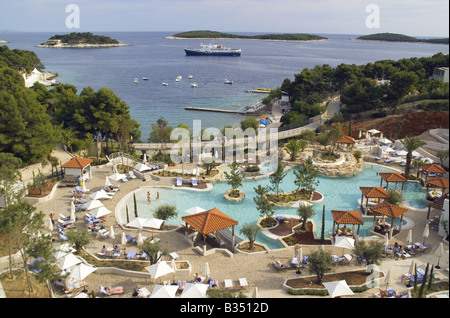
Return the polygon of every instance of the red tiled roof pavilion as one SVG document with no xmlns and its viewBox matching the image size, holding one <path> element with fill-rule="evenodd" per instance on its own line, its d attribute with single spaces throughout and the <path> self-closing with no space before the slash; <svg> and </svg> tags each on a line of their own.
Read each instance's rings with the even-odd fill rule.
<svg viewBox="0 0 450 318">
<path fill-rule="evenodd" d="M 334 220 L 333 227 L 333 234 L 335 231 L 335 224 L 337 224 L 338 225 L 336 231 L 339 229 L 339 224 L 352 224 L 354 229 L 354 225 L 358 225 L 357 235 L 359 235 L 360 224 L 361 225 L 365 224 L 359 212 L 357 211 L 349 211 L 331 210 L 331 214 L 332 214 Z"/>
<path fill-rule="evenodd" d="M 218 208 L 214 208 L 209 210 L 182 217 L 182 220 L 186 222 L 186 225 L 192 226 L 191 227 L 202 235 L 205 242 L 206 235 L 217 231 L 225 228 L 232 227 L 233 242 L 234 240 L 234 226 L 238 224 L 238 222 L 217 209 Z M 234 241 L 232 245 L 234 249 Z"/>
</svg>

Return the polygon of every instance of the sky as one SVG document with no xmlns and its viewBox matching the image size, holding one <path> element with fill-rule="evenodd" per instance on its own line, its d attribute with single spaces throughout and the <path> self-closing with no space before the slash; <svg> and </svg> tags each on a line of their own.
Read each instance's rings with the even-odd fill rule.
<svg viewBox="0 0 450 318">
<path fill-rule="evenodd" d="M 0 0 L 0 30 L 51 32 L 68 32 L 159 31 L 176 31 L 209 30 L 222 32 L 293 33 L 334 34 L 356 34 L 361 35 L 385 32 L 405 34 L 410 36 L 429 37 L 449 37 L 449 0 L 443 0 L 126 0 Z M 65 9 L 72 3 L 79 9 L 79 19 L 74 19 L 77 12 Z M 79 25 L 74 24 L 79 20 Z"/>
</svg>

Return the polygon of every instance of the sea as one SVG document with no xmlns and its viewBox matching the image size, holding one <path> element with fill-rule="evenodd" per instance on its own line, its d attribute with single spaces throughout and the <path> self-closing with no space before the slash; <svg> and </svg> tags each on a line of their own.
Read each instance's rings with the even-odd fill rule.
<svg viewBox="0 0 450 318">
<path fill-rule="evenodd" d="M 286 78 L 292 79 L 304 69 L 326 64 L 335 67 L 341 63 L 361 65 L 366 63 L 389 59 L 394 60 L 413 57 L 429 57 L 439 52 L 449 54 L 449 45 L 418 43 L 398 43 L 359 41 L 352 40 L 360 35 L 340 34 L 318 34 L 329 39 L 325 41 L 303 42 L 294 42 L 233 39 L 215 40 L 214 43 L 229 47 L 242 49 L 242 55 L 238 57 L 196 56 L 186 56 L 183 49 L 198 47 L 212 41 L 191 39 L 166 39 L 166 37 L 179 32 L 105 32 L 95 33 L 109 36 L 129 45 L 125 47 L 99 48 L 69 48 L 59 49 L 34 47 L 55 34 L 46 32 L 10 32 L 0 33 L 0 39 L 7 41 L 6 45 L 11 49 L 33 50 L 45 66 L 45 70 L 58 74 L 57 81 L 75 85 L 79 91 L 88 86 L 94 89 L 109 88 L 130 107 L 130 115 L 141 124 L 141 142 L 147 142 L 151 129 L 151 124 L 163 117 L 172 127 L 182 123 L 192 127 L 194 120 L 201 120 L 202 128 L 231 126 L 236 127 L 244 117 L 238 114 L 185 110 L 188 106 L 195 107 L 237 110 L 245 106 L 257 103 L 266 95 L 245 92 L 257 88 L 278 88 Z M 254 35 L 259 33 L 233 32 L 239 34 Z M 181 82 L 174 81 L 178 76 L 182 76 Z M 233 84 L 224 84 L 225 80 L 233 81 Z M 191 86 L 195 81 L 197 88 Z M 136 77 L 139 83 L 133 82 Z"/>
</svg>

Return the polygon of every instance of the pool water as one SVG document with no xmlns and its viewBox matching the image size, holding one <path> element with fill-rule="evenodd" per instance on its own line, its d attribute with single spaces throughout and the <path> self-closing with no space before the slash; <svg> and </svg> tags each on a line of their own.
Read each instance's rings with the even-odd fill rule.
<svg viewBox="0 0 450 318">
<path fill-rule="evenodd" d="M 240 223 L 235 228 L 235 234 L 245 239 L 239 232 L 243 225 L 256 223 L 260 216 L 253 199 L 256 195 L 254 188 L 259 185 L 270 186 L 269 178 L 262 178 L 255 180 L 244 180 L 242 189 L 246 195 L 244 200 L 240 202 L 231 202 L 223 198 L 223 195 L 230 187 L 226 181 L 217 182 L 211 191 L 195 191 L 183 189 L 157 188 L 144 188 L 136 192 L 136 199 L 139 217 L 153 217 L 153 213 L 160 204 L 170 204 L 176 206 L 178 213 L 178 217 L 167 220 L 167 224 L 173 224 L 177 225 L 183 223 L 181 217 L 188 215 L 185 210 L 197 206 L 207 210 L 215 207 Z M 330 210 L 358 210 L 358 201 L 361 197 L 360 186 L 379 186 L 381 178 L 376 173 L 391 171 L 379 166 L 365 167 L 362 172 L 355 176 L 334 178 L 323 176 L 318 176 L 319 184 L 316 190 L 324 195 L 324 201 L 314 204 L 316 214 L 311 218 L 315 223 L 318 236 L 320 236 L 322 225 L 322 216 L 323 206 L 325 206 L 325 234 L 332 232 L 333 220 Z M 426 208 L 425 192 L 418 184 L 408 182 L 404 189 L 404 196 L 413 208 Z M 134 206 L 133 195 L 130 195 L 121 207 L 121 218 L 126 223 L 126 206 L 128 206 L 128 220 L 134 220 Z M 296 189 L 294 182 L 295 176 L 292 168 L 287 173 L 280 187 L 285 193 Z M 282 248 L 282 244 L 275 240 L 271 239 L 260 233 L 257 238 L 257 242 L 265 244 L 271 249 Z M 288 207 L 275 207 L 275 214 L 298 215 L 296 208 Z M 360 236 L 369 236 L 368 230 L 372 227 L 372 218 L 364 218 L 365 223 L 360 229 Z M 147 203 L 147 191 L 151 193 L 152 203 Z M 156 200 L 157 191 L 160 195 L 160 200 Z M 395 184 L 389 184 L 389 188 L 393 188 Z"/>
</svg>

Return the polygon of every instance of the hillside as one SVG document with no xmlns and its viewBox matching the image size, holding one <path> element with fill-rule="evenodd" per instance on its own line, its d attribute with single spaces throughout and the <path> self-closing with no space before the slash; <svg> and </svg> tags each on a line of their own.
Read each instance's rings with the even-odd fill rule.
<svg viewBox="0 0 450 318">
<path fill-rule="evenodd" d="M 372 34 L 358 37 L 356 40 L 375 41 L 401 42 L 420 42 L 436 44 L 449 44 L 449 38 L 435 39 L 421 39 L 401 34 L 389 33 L 379 33 L 375 34 Z"/>
<path fill-rule="evenodd" d="M 180 38 L 187 39 L 249 39 L 268 40 L 291 41 L 309 41 L 326 40 L 327 38 L 321 36 L 310 34 L 295 33 L 289 34 L 264 34 L 251 36 L 245 35 L 239 35 L 206 30 L 199 30 L 197 31 L 191 31 L 179 33 L 172 36 L 166 37 L 172 39 Z"/>
<path fill-rule="evenodd" d="M 441 128 L 448 129 L 449 127 L 449 111 L 443 111 L 438 112 L 430 111 L 425 111 L 423 112 L 419 112 L 401 115 L 393 115 L 381 118 L 373 119 L 369 120 L 352 122 L 352 138 L 358 138 L 358 128 L 363 128 L 367 130 L 372 129 L 376 129 L 382 131 L 385 137 L 389 139 L 393 138 L 397 134 L 398 125 L 402 125 L 397 139 L 401 139 L 407 136 L 411 137 L 418 136 L 431 129 Z M 342 130 L 346 133 L 348 130 L 347 126 Z"/>
</svg>

